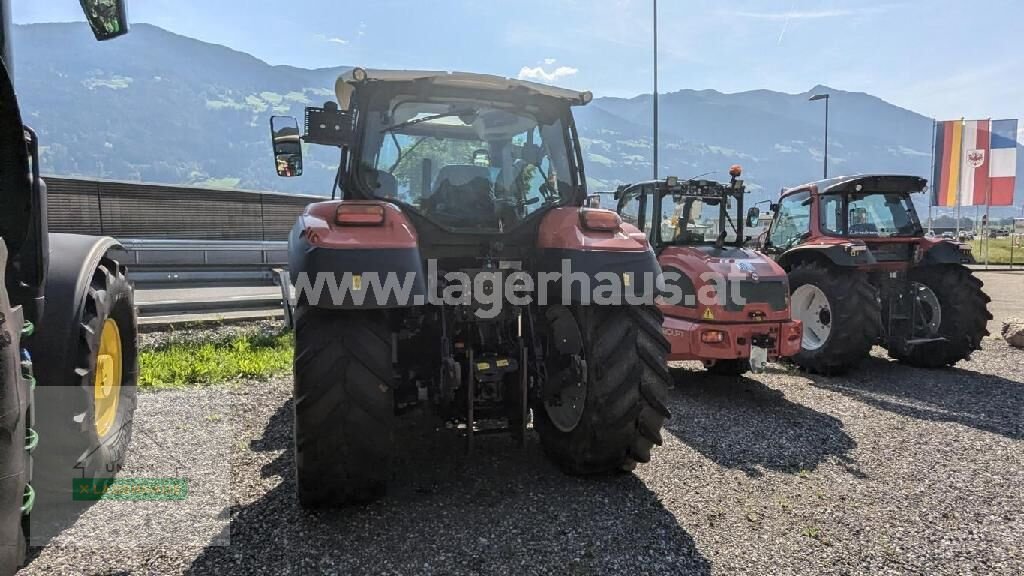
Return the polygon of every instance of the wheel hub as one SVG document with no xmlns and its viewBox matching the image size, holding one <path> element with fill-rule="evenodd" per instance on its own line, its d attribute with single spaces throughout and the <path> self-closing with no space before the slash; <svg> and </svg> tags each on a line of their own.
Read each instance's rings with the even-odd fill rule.
<svg viewBox="0 0 1024 576">
<path fill-rule="evenodd" d="M 942 319 L 941 312 L 941 306 L 935 293 L 927 285 L 916 282 L 910 282 L 910 289 L 914 308 L 913 317 L 914 334 L 926 337 L 933 337 L 938 335 Z"/>
<path fill-rule="evenodd" d="M 792 316 L 803 323 L 802 348 L 809 350 L 815 350 L 821 348 L 827 341 L 831 332 L 831 307 L 827 297 L 821 289 L 811 284 L 804 284 L 796 289 L 791 297 Z"/>
<path fill-rule="evenodd" d="M 549 392 L 545 394 L 544 407 L 554 426 L 562 432 L 571 432 L 579 423 L 584 412 L 587 390 L 587 376 L 586 362 L 579 354 L 573 354 L 569 366 L 562 370 L 554 377 L 561 380 L 549 383 Z"/>
<path fill-rule="evenodd" d="M 94 425 L 97 435 L 102 438 L 109 433 L 116 419 L 122 376 L 122 353 L 120 332 L 116 322 L 108 318 L 104 323 L 100 338 L 100 345 L 96 361 L 94 384 Z"/>
</svg>

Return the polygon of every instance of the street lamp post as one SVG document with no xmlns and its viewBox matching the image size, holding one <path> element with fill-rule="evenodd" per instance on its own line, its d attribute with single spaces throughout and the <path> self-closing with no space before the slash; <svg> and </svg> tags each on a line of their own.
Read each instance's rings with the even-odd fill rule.
<svg viewBox="0 0 1024 576">
<path fill-rule="evenodd" d="M 658 40 L 657 33 L 658 29 L 657 24 L 657 0 L 653 0 L 653 107 L 653 179 L 657 181 L 658 177 L 659 147 L 658 110 Z"/>
<path fill-rule="evenodd" d="M 825 100 L 825 123 L 824 146 L 824 170 L 824 179 L 828 179 L 828 136 L 829 114 L 829 106 L 830 94 L 826 93 L 812 95 L 809 99 L 809 101 Z"/>
</svg>

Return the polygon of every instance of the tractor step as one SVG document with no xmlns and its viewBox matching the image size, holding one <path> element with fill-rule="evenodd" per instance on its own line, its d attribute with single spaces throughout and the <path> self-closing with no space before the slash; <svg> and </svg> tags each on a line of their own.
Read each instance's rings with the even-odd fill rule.
<svg viewBox="0 0 1024 576">
<path fill-rule="evenodd" d="M 919 345 L 935 342 L 945 342 L 947 339 L 943 337 L 938 337 L 936 338 L 923 338 L 911 339 L 904 342 L 904 345 L 909 347 Z"/>
</svg>

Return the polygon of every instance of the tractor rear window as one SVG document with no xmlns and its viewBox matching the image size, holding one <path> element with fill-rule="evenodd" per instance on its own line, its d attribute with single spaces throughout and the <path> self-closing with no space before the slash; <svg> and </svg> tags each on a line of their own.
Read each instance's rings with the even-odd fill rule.
<svg viewBox="0 0 1024 576">
<path fill-rule="evenodd" d="M 880 237 L 899 236 L 910 236 L 916 234 L 920 226 L 911 200 L 909 195 L 865 192 L 854 194 L 827 194 L 823 196 L 821 204 L 822 226 L 826 232 L 839 235 Z"/>
<path fill-rule="evenodd" d="M 563 203 L 573 192 L 568 142 L 562 121 L 542 122 L 525 112 L 506 109 L 496 104 L 457 102 L 412 102 L 404 101 L 387 112 L 372 113 L 365 123 L 363 156 L 359 168 L 359 180 L 375 196 L 400 202 L 413 208 L 442 225 L 457 229 L 500 230 L 508 229 L 542 207 Z"/>
</svg>

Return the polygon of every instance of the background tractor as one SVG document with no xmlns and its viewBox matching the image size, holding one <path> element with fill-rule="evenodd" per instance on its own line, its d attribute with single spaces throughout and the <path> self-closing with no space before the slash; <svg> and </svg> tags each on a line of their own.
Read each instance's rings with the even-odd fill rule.
<svg viewBox="0 0 1024 576">
<path fill-rule="evenodd" d="M 480 74 L 355 69 L 336 81 L 337 102 L 306 110 L 303 143 L 338 147 L 340 158 L 335 185 L 342 199 L 311 204 L 295 224 L 289 240 L 289 273 L 298 293 L 295 314 L 294 404 L 297 490 L 302 506 L 317 507 L 364 501 L 380 494 L 390 478 L 397 415 L 425 408 L 464 434 L 469 448 L 479 433 L 504 430 L 523 442 L 531 419 L 546 454 L 570 474 L 590 474 L 626 469 L 648 460 L 667 416 L 667 348 L 653 296 L 659 269 L 644 235 L 612 211 L 588 208 L 581 150 L 570 108 L 590 102 L 591 94 Z M 299 129 L 292 117 L 271 117 L 275 164 L 283 177 L 301 173 L 302 149 L 289 137 Z M 584 284 L 618 280 L 626 292 L 598 300 Z M 308 289 L 317 282 L 337 282 L 333 293 Z M 576 276 L 544 282 L 569 267 Z M 384 282 L 402 290 L 378 290 Z"/>
<path fill-rule="evenodd" d="M 865 358 L 875 343 L 883 345 L 891 357 L 916 366 L 937 367 L 952 365 L 979 349 L 991 316 L 987 309 L 988 297 L 982 290 L 982 282 L 964 265 L 975 262 L 968 245 L 937 238 L 926 238 L 910 195 L 924 190 L 928 182 L 920 177 L 891 175 L 860 175 L 817 182 L 785 190 L 774 210 L 772 225 L 762 238 L 763 251 L 773 256 L 789 275 L 793 316 L 803 322 L 801 349 L 793 361 L 810 371 L 839 374 Z"/>
<path fill-rule="evenodd" d="M 106 478 L 115 473 L 125 458 L 135 404 L 136 360 L 136 321 L 132 292 L 123 267 L 107 255 L 117 245 L 114 239 L 47 233 L 46 188 L 39 174 L 39 143 L 33 131 L 23 124 L 12 80 L 10 1 L 0 3 L 0 158 L 0 309 L 0 547 L 0 575 L 12 574 L 23 562 L 30 533 L 34 544 L 51 536 L 53 531 L 73 520 L 86 504 L 72 499 L 72 478 Z M 111 0 L 82 0 L 82 5 L 97 40 L 107 40 L 128 31 L 123 2 Z"/>
<path fill-rule="evenodd" d="M 768 360 L 791 356 L 799 350 L 800 324 L 790 319 L 788 284 L 785 271 L 770 259 L 744 246 L 744 226 L 755 225 L 760 211 L 754 207 L 744 216 L 744 187 L 739 166 L 734 166 L 730 172 L 732 179 L 728 185 L 706 180 L 679 180 L 675 178 L 621 186 L 616 193 L 619 214 L 645 232 L 656 253 L 665 278 L 665 297 L 659 302 L 665 317 L 663 330 L 670 343 L 669 361 L 700 360 L 714 374 L 741 375 L 749 370 L 760 371 Z"/>
</svg>

